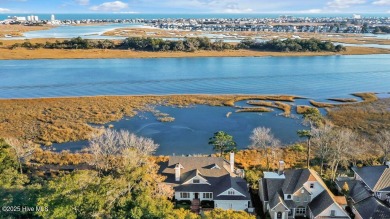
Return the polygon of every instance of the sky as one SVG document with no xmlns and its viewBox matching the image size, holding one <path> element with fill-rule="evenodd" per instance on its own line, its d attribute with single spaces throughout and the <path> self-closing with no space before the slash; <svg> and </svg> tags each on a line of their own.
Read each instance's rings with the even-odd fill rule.
<svg viewBox="0 0 390 219">
<path fill-rule="evenodd" d="M 119 1 L 111 0 L 0 0 L 0 13 L 114 13 L 210 13 L 390 13 L 390 0 L 123 0 Z"/>
</svg>

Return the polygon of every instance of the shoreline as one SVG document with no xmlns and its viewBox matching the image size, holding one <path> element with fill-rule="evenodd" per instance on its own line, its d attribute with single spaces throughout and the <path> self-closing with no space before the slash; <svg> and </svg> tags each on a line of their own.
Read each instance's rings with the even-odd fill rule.
<svg viewBox="0 0 390 219">
<path fill-rule="evenodd" d="M 332 52 L 270 52 L 266 51 L 244 50 L 209 51 L 204 50 L 193 52 L 151 52 L 143 51 L 100 49 L 78 50 L 50 49 L 28 49 L 20 48 L 14 49 L 0 48 L 0 60 L 22 60 L 45 59 L 117 59 L 140 58 L 186 58 L 209 57 L 294 57 L 317 56 L 357 55 L 384 54 L 390 54 L 390 49 L 365 47 L 346 47 L 347 51 L 338 53 Z"/>
</svg>

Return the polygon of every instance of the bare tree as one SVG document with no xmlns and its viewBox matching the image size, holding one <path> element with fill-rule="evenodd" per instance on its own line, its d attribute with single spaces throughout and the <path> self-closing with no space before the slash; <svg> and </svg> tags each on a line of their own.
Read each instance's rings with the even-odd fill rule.
<svg viewBox="0 0 390 219">
<path fill-rule="evenodd" d="M 252 149 L 259 150 L 257 151 L 262 151 L 266 158 L 267 171 L 268 170 L 270 169 L 269 155 L 270 155 L 269 151 L 274 151 L 277 145 L 280 145 L 280 141 L 274 137 L 275 136 L 271 133 L 271 129 L 263 127 L 257 127 L 259 128 L 255 128 L 252 132 L 252 134 L 250 137 L 252 143 L 250 147 Z"/>
<path fill-rule="evenodd" d="M 328 160 L 327 159 L 330 154 L 331 149 L 331 145 L 334 139 L 333 132 L 332 134 L 333 127 L 332 125 L 326 124 L 326 125 L 316 128 L 312 128 L 311 132 L 312 138 L 312 142 L 316 150 L 315 149 L 316 156 L 320 158 L 320 175 L 322 176 L 323 172 L 324 162 Z"/>
<path fill-rule="evenodd" d="M 36 149 L 36 145 L 31 142 L 22 142 L 17 139 L 13 138 L 7 138 L 9 139 L 5 139 L 6 143 L 11 147 L 14 152 L 17 159 L 18 164 L 20 172 L 21 173 L 23 173 L 22 164 L 28 161 L 28 160 L 33 154 Z"/>
<path fill-rule="evenodd" d="M 333 134 L 335 139 L 332 144 L 331 152 L 330 156 L 331 162 L 331 176 L 332 180 L 335 180 L 337 171 L 340 164 L 346 166 L 348 165 L 349 159 L 350 158 L 348 155 L 350 151 L 353 151 L 357 141 L 357 134 L 352 131 L 348 129 L 334 129 Z"/>
<path fill-rule="evenodd" d="M 376 142 L 380 148 L 383 155 L 383 159 L 382 162 L 384 163 L 389 160 L 390 148 L 390 131 L 388 130 L 383 130 L 380 132 L 375 136 Z"/>
<path fill-rule="evenodd" d="M 156 150 L 158 148 L 158 144 L 154 144 L 153 140 L 147 138 L 139 137 L 127 131 L 123 131 L 118 132 L 114 130 L 109 129 L 105 129 L 103 134 L 99 135 L 93 135 L 89 142 L 89 146 L 88 151 L 93 155 L 93 159 L 90 163 L 96 166 L 96 168 L 107 172 L 113 169 L 118 169 L 125 168 L 125 169 L 136 166 L 145 161 L 149 155 L 153 154 Z"/>
</svg>

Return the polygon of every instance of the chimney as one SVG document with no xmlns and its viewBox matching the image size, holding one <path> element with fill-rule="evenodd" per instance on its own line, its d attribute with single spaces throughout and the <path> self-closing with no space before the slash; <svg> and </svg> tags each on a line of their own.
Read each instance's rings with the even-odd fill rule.
<svg viewBox="0 0 390 219">
<path fill-rule="evenodd" d="M 230 152 L 230 169 L 231 173 L 234 173 L 234 152 L 232 152 L 234 151 Z"/>
<path fill-rule="evenodd" d="M 176 164 L 176 165 L 174 169 L 175 169 L 175 181 L 178 182 L 180 181 L 180 175 L 181 169 L 180 171 L 181 167 L 180 163 Z"/>
<path fill-rule="evenodd" d="M 279 165 L 278 172 L 279 175 L 283 175 L 284 174 L 285 166 L 285 162 L 283 161 L 279 161 Z"/>
</svg>

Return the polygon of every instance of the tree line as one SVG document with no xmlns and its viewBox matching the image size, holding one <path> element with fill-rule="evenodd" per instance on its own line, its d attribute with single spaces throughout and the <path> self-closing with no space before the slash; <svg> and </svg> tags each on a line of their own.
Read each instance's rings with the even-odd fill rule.
<svg viewBox="0 0 390 219">
<path fill-rule="evenodd" d="M 309 39 L 288 39 L 284 40 L 274 39 L 269 41 L 261 42 L 251 39 L 247 39 L 238 44 L 237 47 L 241 49 L 248 49 L 266 51 L 289 52 L 340 52 L 345 50 L 345 47 L 341 45 L 335 45 L 329 41 L 322 41 L 318 39 L 313 38 Z"/>
<path fill-rule="evenodd" d="M 30 142 L 24 142 L 14 139 L 0 139 L 0 200 L 0 204 L 3 208 L 0 218 L 68 218 L 72 219 L 83 218 L 120 218 L 143 219 L 157 218 L 176 219 L 192 219 L 233 218 L 241 219 L 248 218 L 255 218 L 244 212 L 236 212 L 217 209 L 200 216 L 188 210 L 176 208 L 171 200 L 173 196 L 173 191 L 171 187 L 163 183 L 164 177 L 158 174 L 159 167 L 151 157 L 158 147 L 151 139 L 137 136 L 126 131 L 117 131 L 106 129 L 101 135 L 93 134 L 84 157 L 86 164 L 72 167 L 63 166 L 71 170 L 62 170 L 60 165 L 49 165 L 49 168 L 59 168 L 59 171 L 41 172 L 41 168 L 45 169 L 45 164 L 37 162 L 40 158 L 33 151 L 38 151 L 37 146 Z M 35 208 L 29 211 L 23 210 Z"/>
<path fill-rule="evenodd" d="M 118 43 L 111 40 L 89 40 L 79 37 L 61 41 L 57 40 L 55 42 L 37 43 L 34 44 L 28 41 L 13 44 L 8 48 L 13 49 L 20 47 L 31 49 L 43 48 L 48 49 L 116 49 L 142 51 L 177 51 L 194 52 L 200 50 L 219 51 L 245 49 L 266 51 L 289 52 L 320 52 L 324 51 L 329 52 L 339 52 L 346 49 L 341 45 L 335 45 L 331 42 L 327 41 L 324 42 L 317 39 L 284 39 L 286 40 L 275 39 L 265 42 L 261 42 L 251 39 L 246 39 L 237 44 L 226 43 L 222 40 L 211 41 L 208 37 L 203 37 L 185 38 L 182 40 L 167 40 L 156 38 L 129 37 Z"/>
</svg>

